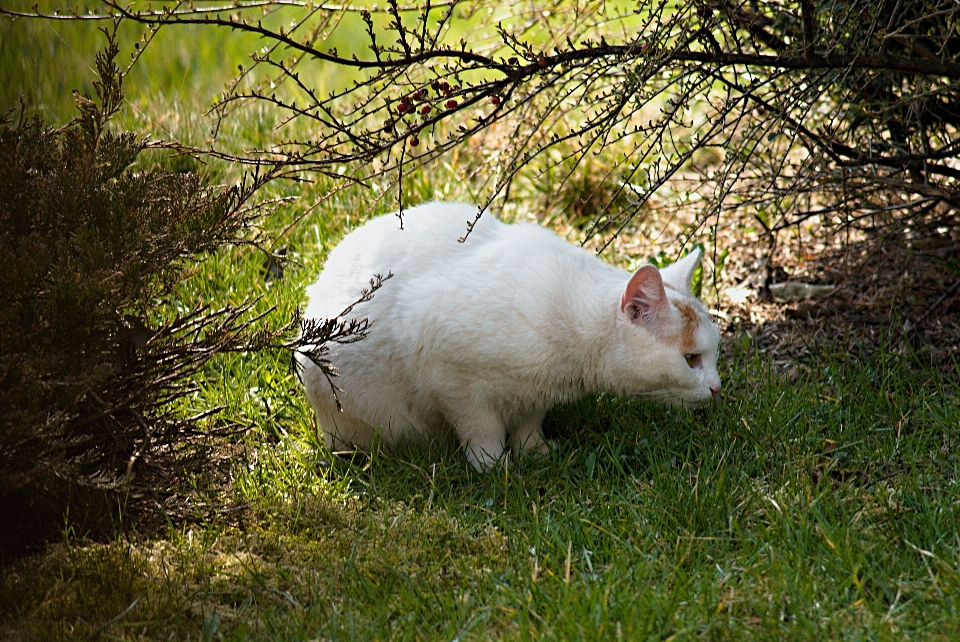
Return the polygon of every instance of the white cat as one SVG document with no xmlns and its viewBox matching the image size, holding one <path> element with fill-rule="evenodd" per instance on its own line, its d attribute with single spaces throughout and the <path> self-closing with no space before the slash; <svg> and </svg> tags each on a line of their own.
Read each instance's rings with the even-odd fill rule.
<svg viewBox="0 0 960 642">
<path fill-rule="evenodd" d="M 690 278 L 701 258 L 698 251 L 659 271 L 649 264 L 632 274 L 609 266 L 590 253 L 531 223 L 507 225 L 485 212 L 464 242 L 458 242 L 479 209 L 463 204 L 429 203 L 403 212 L 403 229 L 396 214 L 375 218 L 345 237 L 329 256 L 317 282 L 308 289 L 307 318 L 332 318 L 356 300 L 373 275 L 393 274 L 368 302 L 359 304 L 351 314 L 372 320 L 369 336 L 358 342 L 331 346 L 330 360 L 341 374 L 336 380 L 343 412 L 339 411 L 331 387 L 318 367 L 302 355 L 298 355 L 307 396 L 315 408 L 329 449 L 342 444 L 368 448 L 378 432 L 387 445 L 407 441 L 419 444 L 456 434 L 474 468 L 482 469 L 504 458 L 508 443 L 513 453 L 547 448 L 540 429 L 546 411 L 553 406 L 595 392 L 650 397 L 676 404 L 693 405 L 709 400 L 721 390 L 716 364 L 720 336 L 703 305 L 689 291 Z"/>
</svg>

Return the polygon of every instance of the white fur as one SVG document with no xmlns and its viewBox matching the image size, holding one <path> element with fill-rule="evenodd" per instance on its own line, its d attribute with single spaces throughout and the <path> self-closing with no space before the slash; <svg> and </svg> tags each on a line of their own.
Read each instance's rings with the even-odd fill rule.
<svg viewBox="0 0 960 642">
<path fill-rule="evenodd" d="M 387 444 L 409 441 L 420 444 L 455 433 L 475 468 L 482 468 L 504 457 L 508 444 L 514 452 L 546 449 L 540 428 L 545 412 L 552 406 L 598 391 L 650 397 L 674 403 L 694 404 L 709 400 L 721 386 L 716 366 L 719 335 L 700 303 L 689 296 L 689 278 L 700 259 L 698 252 L 661 271 L 669 301 L 682 298 L 702 316 L 696 339 L 703 366 L 690 368 L 678 346 L 662 340 L 681 318 L 672 304 L 664 308 L 655 321 L 633 318 L 620 304 L 632 274 L 606 265 L 589 252 L 569 244 L 543 228 L 528 224 L 506 225 L 485 212 L 464 243 L 458 242 L 478 210 L 473 206 L 433 202 L 404 212 L 402 231 L 396 214 L 375 218 L 350 234 L 332 251 L 316 283 L 308 289 L 307 318 L 331 318 L 355 301 L 374 275 L 393 273 L 369 302 L 358 305 L 350 315 L 374 321 L 368 337 L 356 343 L 332 346 L 331 361 L 341 374 L 335 379 L 344 411 L 339 412 L 328 383 L 314 363 L 299 355 L 304 385 L 330 448 L 343 443 L 367 448 L 378 432 Z"/>
</svg>

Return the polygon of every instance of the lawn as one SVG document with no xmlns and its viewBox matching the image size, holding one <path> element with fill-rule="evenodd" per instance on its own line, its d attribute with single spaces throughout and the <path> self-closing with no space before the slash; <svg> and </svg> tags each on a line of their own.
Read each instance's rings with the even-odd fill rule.
<svg viewBox="0 0 960 642">
<path fill-rule="evenodd" d="M 602 394 L 552 411 L 545 422 L 557 449 L 479 474 L 460 452 L 445 450 L 344 455 L 327 453 L 285 352 L 224 355 L 200 376 L 198 393 L 182 402 L 185 415 L 224 406 L 214 421 L 234 420 L 251 428 L 224 449 L 232 461 L 230 483 L 214 488 L 197 483 L 189 519 L 172 519 L 161 529 L 131 529 L 111 542 L 92 542 L 66 522 L 62 541 L 24 559 L 4 560 L 0 592 L 0 639 L 289 640 L 658 639 L 957 639 L 960 635 L 960 366 L 919 347 L 847 341 L 813 346 L 788 369 L 776 366 L 731 322 L 720 368 L 725 390 L 718 403 L 691 412 Z M 165 304 L 167 308 L 261 297 L 259 310 L 276 309 L 265 322 L 277 327 L 292 317 L 328 251 L 346 232 L 392 205 L 359 188 L 331 193 L 333 183 L 325 178 L 310 184 L 272 184 L 266 197 L 300 196 L 263 222 L 262 237 L 271 248 L 286 247 L 288 260 L 282 280 L 264 278 L 263 253 L 251 245 L 220 253 L 198 264 L 196 275 Z M 210 88 L 224 82 L 213 65 L 203 68 L 187 53 L 148 61 L 127 81 L 129 104 L 116 127 L 201 140 L 210 125 L 202 116 Z M 62 59 L 63 73 L 33 95 L 49 118 L 64 118 L 63 86 L 79 79 L 98 45 L 83 26 L 0 22 L 0 44 L 29 38 Z M 405 199 L 471 199 L 464 171 L 454 163 L 430 166 L 408 180 Z M 258 140 L 270 131 L 253 118 L 234 123 L 236 141 Z M 27 68 L 25 51 L 3 44 L 4 69 Z M 576 241 L 576 230 L 553 211 L 543 216 Z M 222 47 L 223 69 L 242 48 Z M 231 176 L 232 167 L 212 167 L 210 176 Z"/>
</svg>

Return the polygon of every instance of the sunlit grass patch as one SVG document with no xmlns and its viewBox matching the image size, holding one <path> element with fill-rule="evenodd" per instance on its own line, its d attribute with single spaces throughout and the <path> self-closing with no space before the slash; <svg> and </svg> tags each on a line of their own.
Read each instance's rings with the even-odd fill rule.
<svg viewBox="0 0 960 642">
<path fill-rule="evenodd" d="M 852 352 L 824 345 L 787 375 L 745 344 L 721 362 L 725 390 L 721 403 L 690 411 L 602 394 L 553 410 L 545 428 L 558 447 L 543 457 L 527 457 L 484 474 L 471 469 L 462 453 L 448 448 L 336 456 L 324 450 L 306 402 L 283 354 L 229 355 L 208 370 L 192 403 L 198 408 L 225 405 L 227 414 L 252 426 L 234 445 L 232 485 L 217 496 L 223 511 L 158 534 L 98 545 L 73 540 L 4 573 L 4 613 L 15 629 L 38 639 L 130 638 L 283 639 L 580 639 L 808 637 L 949 638 L 959 625 L 960 487 L 957 482 L 960 414 L 957 379 L 925 356 L 881 346 Z M 264 291 L 292 310 L 318 260 L 311 257 Z M 252 283 L 260 256 L 241 252 L 231 259 Z M 316 234 L 308 226 L 290 250 L 308 257 Z M 200 275 L 214 298 L 220 281 Z"/>
<path fill-rule="evenodd" d="M 221 356 L 197 380 L 198 392 L 183 405 L 185 414 L 223 406 L 221 416 L 251 427 L 234 441 L 232 484 L 206 499 L 223 508 L 189 524 L 103 546 L 73 539 L 4 572 L 3 617 L 28 639 L 186 639 L 486 639 L 567 639 L 847 637 L 948 637 L 958 628 L 960 488 L 957 483 L 960 413 L 956 375 L 924 356 L 882 345 L 853 351 L 822 345 L 787 375 L 774 367 L 746 341 L 722 360 L 724 391 L 721 403 L 690 411 L 601 394 L 555 410 L 547 417 L 546 433 L 558 443 L 555 451 L 482 474 L 472 470 L 461 452 L 445 448 L 337 456 L 325 452 L 308 405 L 284 351 Z M 330 247 L 366 217 L 363 191 L 343 191 L 305 218 L 283 238 L 288 258 L 282 278 L 266 279 L 263 251 L 253 246 L 224 252 L 201 264 L 180 295 L 212 302 L 262 296 L 262 309 L 277 306 L 271 324 L 290 318 Z M 294 207 L 265 223 L 268 230 L 283 230 L 298 214 Z M 416 178 L 424 186 L 451 179 L 446 169 Z"/>
</svg>

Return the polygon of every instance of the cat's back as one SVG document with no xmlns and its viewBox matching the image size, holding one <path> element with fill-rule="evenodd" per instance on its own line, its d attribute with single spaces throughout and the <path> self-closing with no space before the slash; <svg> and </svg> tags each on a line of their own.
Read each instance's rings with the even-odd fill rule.
<svg viewBox="0 0 960 642">
<path fill-rule="evenodd" d="M 409 260 L 420 263 L 423 259 L 440 258 L 454 251 L 462 251 L 464 245 L 457 240 L 466 234 L 468 221 L 473 221 L 478 211 L 476 207 L 451 203 L 429 203 L 404 211 L 402 217 L 395 214 L 388 214 L 372 219 L 346 236 L 331 252 L 324 267 L 324 271 L 342 264 L 358 267 L 361 263 L 376 264 L 382 262 L 397 264 Z M 502 224 L 486 213 L 477 224 L 471 235 L 471 248 L 485 237 L 489 238 L 497 235 Z"/>
<path fill-rule="evenodd" d="M 377 296 L 383 301 L 420 275 L 448 273 L 452 267 L 484 249 L 486 245 L 500 241 L 509 234 L 509 227 L 486 212 L 475 224 L 466 243 L 459 241 L 467 232 L 469 223 L 474 221 L 479 210 L 476 206 L 462 204 L 433 202 L 405 210 L 401 218 L 392 213 L 374 218 L 350 233 L 330 252 L 319 278 L 308 290 L 310 316 L 321 317 L 334 316 L 359 297 L 362 288 L 369 286 L 369 280 L 376 275 L 393 274 L 389 287 L 385 286 Z"/>
</svg>

